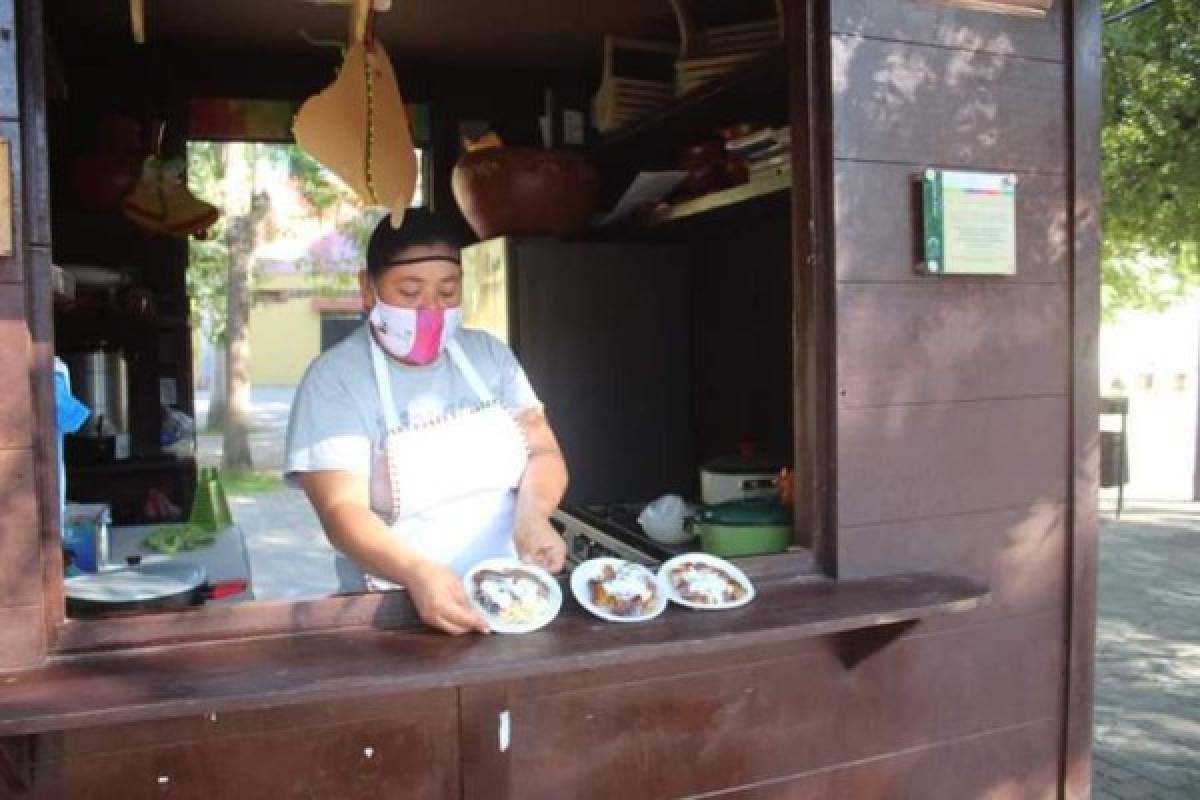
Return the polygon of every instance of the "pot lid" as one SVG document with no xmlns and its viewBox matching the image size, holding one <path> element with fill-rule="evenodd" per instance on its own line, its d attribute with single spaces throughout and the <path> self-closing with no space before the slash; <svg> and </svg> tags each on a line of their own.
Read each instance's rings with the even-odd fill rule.
<svg viewBox="0 0 1200 800">
<path fill-rule="evenodd" d="M 190 591 L 205 581 L 206 573 L 202 567 L 185 562 L 171 562 L 167 561 L 121 568 L 76 576 L 64 581 L 65 594 L 69 599 L 99 603 L 134 603 L 168 597 Z"/>
<path fill-rule="evenodd" d="M 775 500 L 763 499 L 761 500 L 742 500 L 713 505 L 705 508 L 701 515 L 701 521 L 717 524 L 747 526 L 783 525 L 792 526 L 792 512 Z"/>
<path fill-rule="evenodd" d="M 739 475 L 768 473 L 773 474 L 777 473 L 787 464 L 782 460 L 764 456 L 731 454 L 710 459 L 702 464 L 702 470 L 710 473 Z"/>
</svg>

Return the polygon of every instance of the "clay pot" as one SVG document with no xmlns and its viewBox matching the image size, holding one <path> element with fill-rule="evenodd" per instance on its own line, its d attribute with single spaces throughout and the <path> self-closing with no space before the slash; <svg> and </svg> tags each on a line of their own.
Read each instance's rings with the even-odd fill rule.
<svg viewBox="0 0 1200 800">
<path fill-rule="evenodd" d="M 543 235 L 565 237 L 583 228 L 594 208 L 596 189 L 596 174 L 583 155 L 575 152 L 516 147 L 499 147 L 465 153 L 454 166 L 452 177 L 452 191 L 461 211 L 472 228 L 481 239 L 507 235 Z"/>
</svg>

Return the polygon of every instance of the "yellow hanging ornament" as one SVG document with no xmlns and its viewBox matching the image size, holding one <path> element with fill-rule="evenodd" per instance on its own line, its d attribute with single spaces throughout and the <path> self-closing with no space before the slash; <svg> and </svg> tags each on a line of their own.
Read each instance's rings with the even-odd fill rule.
<svg viewBox="0 0 1200 800">
<path fill-rule="evenodd" d="M 154 155 L 145 160 L 141 176 L 133 188 L 125 197 L 122 204 L 124 214 L 140 227 L 148 232 L 183 237 L 191 235 L 201 239 L 220 216 L 216 208 L 193 195 L 182 180 L 183 164 L 181 160 L 164 161 Z"/>
</svg>

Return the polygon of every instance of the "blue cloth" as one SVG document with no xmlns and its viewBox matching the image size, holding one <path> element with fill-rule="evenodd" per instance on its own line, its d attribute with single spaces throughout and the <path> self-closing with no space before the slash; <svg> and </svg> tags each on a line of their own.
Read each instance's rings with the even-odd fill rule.
<svg viewBox="0 0 1200 800">
<path fill-rule="evenodd" d="M 58 431 L 60 435 L 77 432 L 87 420 L 91 413 L 89 408 L 71 394 L 67 378 L 61 373 L 56 372 L 55 379 L 56 383 L 55 390 L 56 419 Z"/>
<path fill-rule="evenodd" d="M 55 357 L 55 396 L 56 426 L 58 434 L 58 457 L 60 501 L 60 520 L 65 507 L 65 467 L 63 457 L 63 438 L 66 434 L 78 432 L 91 414 L 91 410 L 71 393 L 69 371 L 67 365 L 60 358 Z"/>
</svg>

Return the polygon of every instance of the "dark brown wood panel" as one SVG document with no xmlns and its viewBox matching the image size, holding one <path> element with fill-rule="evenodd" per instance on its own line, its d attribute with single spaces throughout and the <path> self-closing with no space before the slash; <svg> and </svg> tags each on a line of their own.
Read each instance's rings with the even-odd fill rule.
<svg viewBox="0 0 1200 800">
<path fill-rule="evenodd" d="M 920 285 L 842 285 L 837 296 L 838 403 L 840 408 L 1040 395 L 1066 395 L 1070 384 L 1062 366 L 1068 359 L 1069 294 L 1066 286 L 1012 285 L 982 282 L 957 282 Z"/>
<path fill-rule="evenodd" d="M 20 110 L 24 142 L 23 155 L 26 180 L 24 186 L 26 238 L 28 242 L 48 246 L 50 242 L 50 170 L 47 143 L 47 124 L 45 88 L 45 39 L 43 20 L 43 3 L 39 0 L 19 0 L 22 4 L 20 42 L 21 76 L 22 89 Z"/>
<path fill-rule="evenodd" d="M 0 0 L 0 119 L 16 119 L 18 115 L 17 65 L 17 39 L 15 29 L 15 0 Z"/>
<path fill-rule="evenodd" d="M 438 799 L 459 796 L 458 707 L 453 689 L 394 698 L 379 708 L 390 712 L 385 716 L 306 727 L 294 727 L 180 743 L 172 731 L 163 730 L 163 738 L 153 746 L 58 760 L 39 760 L 34 764 L 35 782 L 30 798 L 92 797 L 119 800 L 137 796 L 203 798 L 370 798 L 397 797 Z M 100 781 L 97 776 L 115 771 L 121 780 Z M 330 717 L 338 717 L 338 706 L 329 707 Z"/>
<path fill-rule="evenodd" d="M 41 664 L 46 652 L 43 622 L 43 609 L 38 605 L 0 608 L 0 690 L 0 697 L 11 688 L 12 678 L 4 676 L 6 672 L 33 668 Z"/>
<path fill-rule="evenodd" d="M 1066 148 L 1066 123 L 1063 105 L 1064 70 L 1061 64 L 921 45 L 900 44 L 837 34 L 833 39 L 834 151 L 835 157 L 923 164 L 941 163 L 973 168 L 1016 169 L 1062 174 Z"/>
<path fill-rule="evenodd" d="M 42 587 L 41 544 L 37 535 L 37 519 L 34 488 L 34 476 L 32 452 L 27 449 L 14 450 L 0 450 L 0 607 L 40 604 Z"/>
<path fill-rule="evenodd" d="M 918 259 L 920 200 L 914 193 L 913 179 L 921 174 L 920 166 L 839 160 L 835 164 L 836 247 L 838 280 L 847 281 L 930 283 L 952 283 L 968 279 L 948 276 L 936 277 L 916 274 L 914 267 Z M 1066 284 L 1069 279 L 1069 224 L 1066 211 L 1067 189 L 1064 176 L 1019 173 L 1016 195 L 1016 220 L 1017 276 L 991 280 L 1007 283 L 1022 282 Z"/>
<path fill-rule="evenodd" d="M 1071 217 L 1073 225 L 1072 388 L 1073 397 L 1070 435 L 1072 459 L 1071 486 L 1072 508 L 1069 560 L 1069 664 L 1063 775 L 1064 796 L 1072 799 L 1092 796 L 1092 724 L 1099 522 L 1096 504 L 1099 481 L 1098 384 L 1098 330 L 1101 299 L 1099 257 L 1101 216 L 1100 135 L 1102 116 L 1101 75 L 1101 5 L 1099 0 L 1078 0 L 1072 4 L 1071 100 L 1072 104 Z"/>
<path fill-rule="evenodd" d="M 47 279 L 51 261 L 49 246 L 26 246 L 27 273 L 33 277 L 25 284 L 27 310 L 31 343 L 31 392 L 34 427 L 32 438 L 36 499 L 39 510 L 36 530 L 41 542 L 43 584 L 41 602 L 46 612 L 46 626 L 50 649 L 55 648 L 53 638 L 65 614 L 62 577 L 63 567 L 59 505 L 59 476 L 57 458 L 58 437 L 55 409 L 53 364 L 54 346 L 52 287 Z"/>
<path fill-rule="evenodd" d="M 1045 18 L 1022 18 L 957 9 L 931 2 L 915 2 L 911 0 L 832 0 L 831 23 L 834 32 L 998 54 L 1059 61 L 1063 60 L 1062 3 L 1056 3 Z"/>
<path fill-rule="evenodd" d="M 0 256 L 0 284 L 18 282 L 23 280 L 24 210 L 22 183 L 24 172 L 22 161 L 22 142 L 20 125 L 17 121 L 0 119 L 0 138 L 9 142 L 9 164 L 0 164 L 0 169 L 8 170 L 11 177 L 12 211 L 12 256 Z"/>
<path fill-rule="evenodd" d="M 836 364 L 833 342 L 835 282 L 831 124 L 832 108 L 827 4 L 789 0 L 785 6 L 789 59 L 792 66 L 789 87 L 789 109 L 793 139 L 793 159 L 808 180 L 797 180 L 792 191 L 793 374 L 796 529 L 809 540 L 819 567 L 828 575 L 836 574 L 836 461 L 834 456 Z"/>
<path fill-rule="evenodd" d="M 847 673 L 832 649 L 815 657 L 777 661 L 630 685 L 540 695 L 535 684 L 508 697 L 511 739 L 506 753 L 495 738 L 482 766 L 492 775 L 507 775 L 507 793 L 496 791 L 491 797 L 615 797 L 638 798 L 675 797 L 766 780 L 1040 719 L 1055 705 L 1061 691 L 1063 654 L 1061 613 L 1048 613 L 935 636 L 917 636 L 898 640 Z M 474 710 L 464 702 L 464 722 L 494 732 L 498 723 L 495 704 L 479 710 L 487 719 L 472 718 Z M 1040 756 L 1050 763 L 1055 757 L 1052 750 Z"/>
<path fill-rule="evenodd" d="M 1030 507 L 844 529 L 838 535 L 840 578 L 851 579 L 889 573 L 896 570 L 938 570 L 969 576 L 989 586 L 993 598 L 986 607 L 970 615 L 958 615 L 946 624 L 976 624 L 984 619 L 1042 612 L 1060 607 L 1065 589 L 1066 507 L 1064 503 L 1046 503 Z"/>
<path fill-rule="evenodd" d="M 904 753 L 739 790 L 719 793 L 713 796 L 733 800 L 830 800 L 837 798 L 860 800 L 932 800 L 936 798 L 986 798 L 990 800 L 1027 800 L 1056 797 L 1057 783 L 1055 754 L 1061 721 L 1057 719 L 1048 719 L 960 740 L 921 747 Z"/>
<path fill-rule="evenodd" d="M 1041 503 L 1062 501 L 1066 498 L 1067 426 L 1068 402 L 1060 396 L 844 410 L 839 411 L 839 529 L 867 524 L 1014 507 L 1033 507 Z"/>
<path fill-rule="evenodd" d="M 0 448 L 29 448 L 33 441 L 33 415 L 31 395 L 30 357 L 31 353 L 29 332 L 25 309 L 25 288 L 20 284 L 0 284 L 0 381 L 3 387 L 0 391 Z"/>
<path fill-rule="evenodd" d="M 711 658 L 752 648 L 911 622 L 938 614 L 975 610 L 986 600 L 986 588 L 964 578 L 907 574 L 856 582 L 793 578 L 759 582 L 755 603 L 720 614 L 700 614 L 673 606 L 656 620 L 636 625 L 614 625 L 596 619 L 569 600 L 561 615 L 546 629 L 526 636 L 451 637 L 422 630 L 379 631 L 355 630 L 336 635 L 282 636 L 201 646 L 162 647 L 128 653 L 97 654 L 57 660 L 45 668 L 18 674 L 0 697 L 0 736 L 193 715 L 199 712 L 231 712 L 447 686 L 484 683 L 675 659 Z"/>
<path fill-rule="evenodd" d="M 205 711 L 186 716 L 100 727 L 80 728 L 37 735 L 35 761 L 58 761 L 129 750 L 154 748 L 168 741 L 172 744 L 200 743 L 252 735 L 389 719 L 407 714 L 410 707 L 420 716 L 422 709 L 433 709 L 439 702 L 448 707 L 456 707 L 457 698 L 453 689 L 430 689 L 420 693 L 381 694 L 326 702 L 235 712 Z"/>
</svg>

